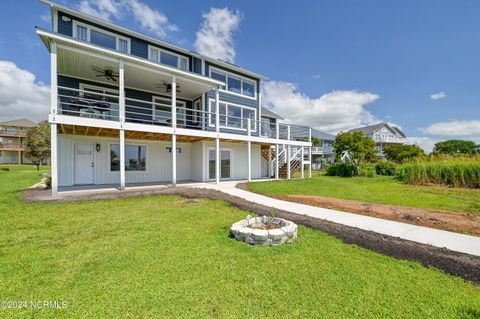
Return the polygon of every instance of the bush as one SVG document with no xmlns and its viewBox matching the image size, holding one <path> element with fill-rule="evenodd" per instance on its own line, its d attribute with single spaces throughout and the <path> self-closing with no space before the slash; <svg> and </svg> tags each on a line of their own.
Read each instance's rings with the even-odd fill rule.
<svg viewBox="0 0 480 319">
<path fill-rule="evenodd" d="M 376 176 L 375 167 L 373 164 L 363 164 L 359 166 L 359 176 L 368 177 L 370 177 L 371 178 Z"/>
<path fill-rule="evenodd" d="M 399 180 L 405 183 L 418 185 L 431 184 L 435 184 L 446 185 L 455 187 L 470 188 L 480 188 L 480 158 L 463 158 L 437 159 L 433 158 L 429 160 L 409 163 L 403 165 L 398 171 L 396 176 Z"/>
<path fill-rule="evenodd" d="M 352 163 L 338 163 L 327 167 L 326 174 L 328 176 L 330 176 L 351 177 L 355 175 L 355 165 Z"/>
<path fill-rule="evenodd" d="M 396 172 L 396 165 L 393 163 L 386 161 L 380 161 L 382 162 L 378 162 L 375 166 L 375 171 L 377 175 L 388 176 L 394 176 Z"/>
<path fill-rule="evenodd" d="M 0 170 L 3 171 L 10 171 L 10 169 L 6 167 L 1 167 Z"/>
</svg>

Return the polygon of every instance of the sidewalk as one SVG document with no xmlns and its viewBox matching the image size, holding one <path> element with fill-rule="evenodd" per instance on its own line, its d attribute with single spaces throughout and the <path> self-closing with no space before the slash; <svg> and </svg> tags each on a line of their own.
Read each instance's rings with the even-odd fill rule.
<svg viewBox="0 0 480 319">
<path fill-rule="evenodd" d="M 234 182 L 223 182 L 219 185 L 213 184 L 202 184 L 190 185 L 193 187 L 211 189 L 217 190 L 233 196 L 236 196 L 255 203 L 296 214 L 305 215 L 344 225 L 404 239 L 443 248 L 444 247 L 450 250 L 473 255 L 480 256 L 480 237 L 471 236 L 447 231 L 440 230 L 377 218 L 301 204 L 276 199 L 236 188 L 239 181 Z"/>
</svg>

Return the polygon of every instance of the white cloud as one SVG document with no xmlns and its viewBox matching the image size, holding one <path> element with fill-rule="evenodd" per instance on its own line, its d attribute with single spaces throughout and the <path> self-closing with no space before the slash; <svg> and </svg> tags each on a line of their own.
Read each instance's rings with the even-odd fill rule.
<svg viewBox="0 0 480 319">
<path fill-rule="evenodd" d="M 46 13 L 40 16 L 40 18 L 43 22 L 47 22 L 47 23 L 51 22 L 51 13 L 49 12 Z"/>
<path fill-rule="evenodd" d="M 37 81 L 35 75 L 29 71 L 18 68 L 15 63 L 8 61 L 0 60 L 0 120 L 6 120 L 25 117 L 35 121 L 43 120 L 47 119 L 50 107 L 50 90 L 48 86 L 42 83 Z"/>
<path fill-rule="evenodd" d="M 378 122 L 374 115 L 365 109 L 365 105 L 376 101 L 380 96 L 367 92 L 359 92 L 350 90 L 346 91 L 333 91 L 325 94 L 317 98 L 311 98 L 299 92 L 297 88 L 294 84 L 287 82 L 270 81 L 265 83 L 262 88 L 262 92 L 263 104 L 285 118 L 286 121 L 298 124 L 308 125 L 317 129 L 334 134 L 340 131 L 344 131 L 353 128 L 371 124 Z"/>
<path fill-rule="evenodd" d="M 162 38 L 165 38 L 168 34 L 169 31 L 178 31 L 179 29 L 176 25 L 169 23 L 167 16 L 163 13 L 154 9 L 138 0 L 127 0 L 125 3 L 130 9 L 136 21 L 142 28 L 147 30 L 153 33 Z"/>
<path fill-rule="evenodd" d="M 179 28 L 175 25 L 170 23 L 167 17 L 163 12 L 153 9 L 148 5 L 138 0 L 86 0 L 82 0 L 77 6 L 80 11 L 109 21 L 113 18 L 122 19 L 129 16 L 133 17 L 135 21 L 141 28 L 150 32 L 162 38 L 168 37 L 169 32 L 179 31 Z"/>
<path fill-rule="evenodd" d="M 431 96 L 429 97 L 433 100 L 443 99 L 443 98 L 447 97 L 446 93 L 442 91 L 434 94 L 429 95 Z"/>
<path fill-rule="evenodd" d="M 199 53 L 226 61 L 230 62 L 234 62 L 235 56 L 235 52 L 233 36 L 238 29 L 243 16 L 239 11 L 233 11 L 226 8 L 211 8 L 208 13 L 203 14 L 203 22 L 196 34 L 195 48 Z"/>
<path fill-rule="evenodd" d="M 315 74 L 311 77 L 314 79 L 320 79 L 321 77 L 321 75 L 319 74 Z"/>
<path fill-rule="evenodd" d="M 110 21 L 112 17 L 119 18 L 121 17 L 121 3 L 113 0 L 82 0 L 77 6 L 80 11 L 84 13 L 92 15 L 100 18 L 106 20 Z"/>
<path fill-rule="evenodd" d="M 421 128 L 420 131 L 427 135 L 440 136 L 461 137 L 459 136 L 468 137 L 480 137 L 480 119 L 478 120 L 455 120 L 444 122 L 440 122 L 434 123 L 424 128 Z"/>
<path fill-rule="evenodd" d="M 432 151 L 435 144 L 441 140 L 431 138 L 429 137 L 408 137 L 411 139 L 416 140 L 418 146 L 424 150 L 427 154 L 431 152 L 433 152 Z"/>
</svg>

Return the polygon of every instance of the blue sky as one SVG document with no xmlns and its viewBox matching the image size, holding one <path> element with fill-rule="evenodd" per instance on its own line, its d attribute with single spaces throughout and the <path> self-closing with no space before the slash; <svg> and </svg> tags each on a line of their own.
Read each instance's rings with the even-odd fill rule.
<svg viewBox="0 0 480 319">
<path fill-rule="evenodd" d="M 136 0 L 141 6 L 136 8 L 119 5 L 116 12 L 100 7 L 90 0 L 58 1 L 73 7 L 89 8 L 116 23 L 198 51 L 197 32 L 207 23 L 222 23 L 228 38 L 220 45 L 234 53 L 232 60 L 243 67 L 269 77 L 272 81 L 264 86 L 265 103 L 291 121 L 302 122 L 333 133 L 363 124 L 386 121 L 400 125 L 409 136 L 417 137 L 426 146 L 445 138 L 465 138 L 480 141 L 480 36 L 479 1 L 387 1 L 375 0 L 353 1 L 171 1 Z M 36 76 L 31 86 L 15 94 L 24 94 L 30 89 L 48 90 L 49 78 L 49 55 L 33 31 L 36 25 L 50 28 L 50 24 L 45 18 L 49 13 L 49 8 L 37 1 L 7 1 L 0 3 L 0 60 L 13 62 L 16 67 L 9 64 L 8 74 L 23 70 Z M 134 11 L 146 8 L 161 15 L 149 25 L 134 19 Z M 2 100 L 2 89 L 0 85 L 0 117 L 6 117 L 16 96 L 10 89 Z M 225 9 L 223 19 L 217 20 L 210 14 L 213 8 Z M 3 91 L 19 76 L 13 75 L 2 83 Z M 16 98 L 28 101 L 34 94 Z M 115 0 L 103 0 L 106 4 Z"/>
</svg>

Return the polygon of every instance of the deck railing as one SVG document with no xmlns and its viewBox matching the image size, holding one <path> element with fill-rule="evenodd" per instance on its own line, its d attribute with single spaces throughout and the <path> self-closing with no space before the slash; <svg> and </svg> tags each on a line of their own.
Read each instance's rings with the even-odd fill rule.
<svg viewBox="0 0 480 319">
<path fill-rule="evenodd" d="M 27 134 L 27 130 L 21 129 L 7 128 L 3 128 L 5 129 L 0 129 L 0 136 L 14 136 L 25 137 Z"/>
<path fill-rule="evenodd" d="M 91 90 L 76 89 L 62 86 L 58 86 L 58 114 L 115 121 L 120 121 L 119 96 Z M 166 103 L 159 103 L 158 100 L 150 101 L 129 97 L 125 97 L 125 122 L 173 127 L 171 105 Z M 253 118 L 240 117 L 230 114 L 218 114 L 219 122 L 219 128 L 224 132 L 230 132 L 236 134 L 258 136 L 275 139 L 277 138 L 277 125 L 268 121 L 260 121 Z M 182 128 L 204 130 L 216 130 L 217 113 L 187 107 L 182 104 L 176 106 L 176 128 Z M 280 123 L 278 127 L 278 139 L 304 141 L 309 141 L 309 127 L 301 126 Z M 247 129 L 250 122 L 250 130 Z"/>
</svg>

